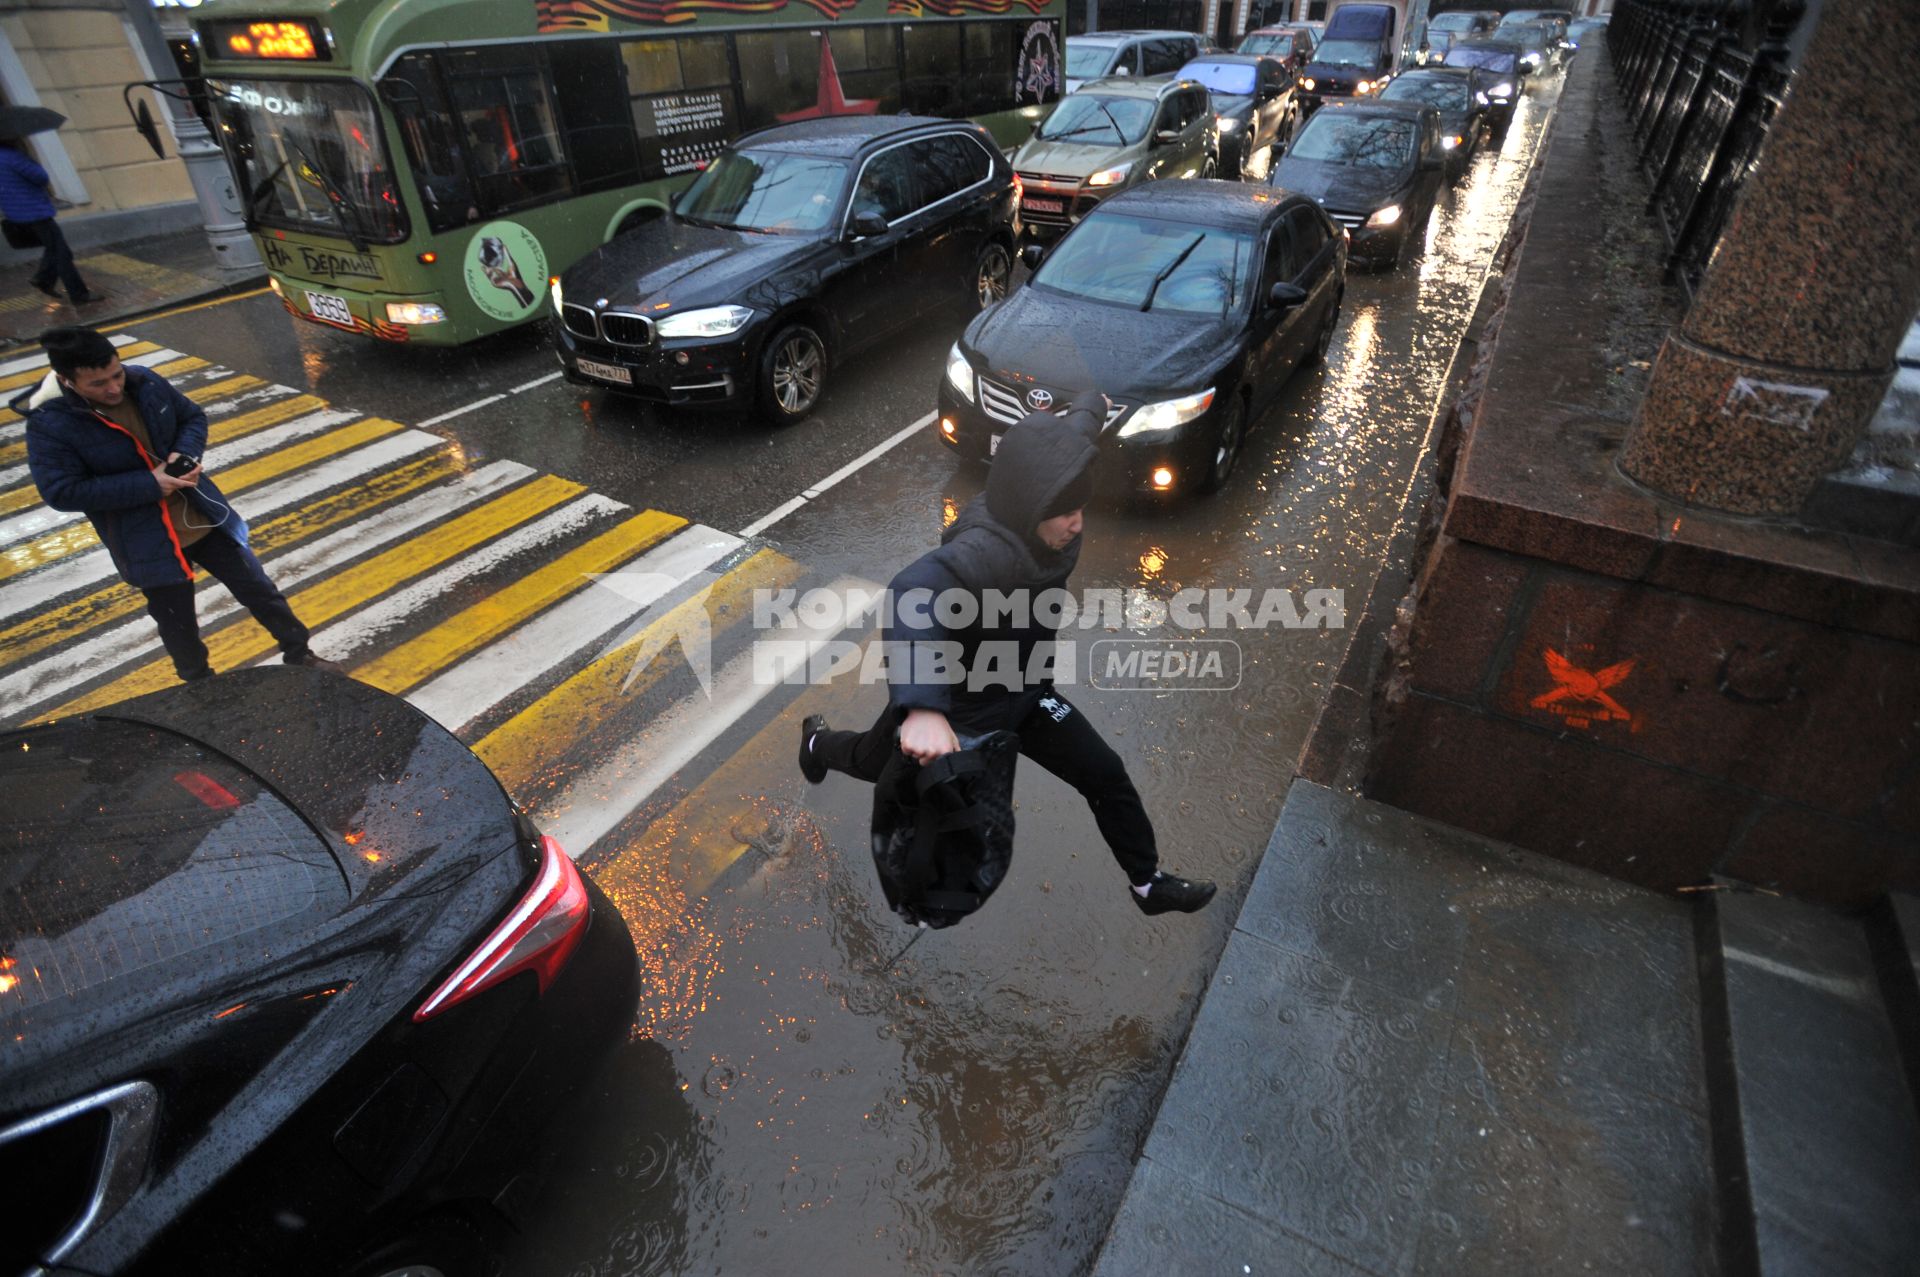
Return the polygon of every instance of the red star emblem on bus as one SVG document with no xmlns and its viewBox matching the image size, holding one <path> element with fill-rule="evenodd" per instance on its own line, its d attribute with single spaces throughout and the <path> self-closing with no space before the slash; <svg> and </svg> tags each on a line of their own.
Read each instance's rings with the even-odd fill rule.
<svg viewBox="0 0 1920 1277">
<path fill-rule="evenodd" d="M 846 99 L 840 79 L 828 36 L 823 32 L 820 38 L 821 57 L 818 72 L 818 86 L 816 103 L 813 107 L 778 114 L 777 118 L 783 123 L 830 116 L 867 115 L 874 114 L 879 103 L 876 99 Z"/>
<path fill-rule="evenodd" d="M 1572 726 L 1584 728 L 1592 721 L 1631 721 L 1632 715 L 1608 690 L 1623 682 L 1637 665 L 1637 658 L 1631 658 L 1592 672 L 1581 668 L 1553 649 L 1544 650 L 1544 663 L 1555 684 L 1554 688 L 1531 699 L 1531 706 L 1561 716 Z"/>
</svg>

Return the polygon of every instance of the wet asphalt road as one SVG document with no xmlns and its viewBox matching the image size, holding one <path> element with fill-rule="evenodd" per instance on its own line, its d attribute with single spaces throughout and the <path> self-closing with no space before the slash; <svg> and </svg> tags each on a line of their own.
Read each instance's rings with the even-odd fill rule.
<svg viewBox="0 0 1920 1277">
<path fill-rule="evenodd" d="M 865 844 L 869 791 L 841 776 L 810 789 L 793 769 L 796 725 L 808 711 L 864 727 L 885 697 L 853 681 L 778 692 L 750 706 L 583 860 L 628 916 L 647 973 L 637 1036 L 604 1070 L 578 1116 L 555 1134 L 555 1174 L 511 1274 L 1074 1273 L 1090 1268 L 1208 977 L 1277 813 L 1320 695 L 1344 654 L 1347 630 L 1235 633 L 1245 664 L 1237 689 L 1203 693 L 1069 691 L 1125 757 L 1160 832 L 1164 865 L 1221 882 L 1221 897 L 1198 917 L 1141 918 L 1076 795 L 1032 766 L 1020 777 L 1020 838 L 1011 876 L 982 915 L 894 957 L 911 936 L 881 902 Z M 1076 587 L 1137 587 L 1164 597 L 1186 587 L 1341 589 L 1357 622 L 1433 423 L 1438 397 L 1558 89 L 1550 80 L 1522 102 L 1512 128 L 1438 205 L 1423 256 L 1397 273 L 1353 276 L 1328 366 L 1302 372 L 1252 433 L 1241 468 L 1221 495 L 1160 510 L 1093 508 Z M 414 426 L 495 394 L 503 400 L 428 428 L 455 441 L 470 465 L 511 458 L 625 502 L 736 532 L 927 413 L 961 319 L 846 365 L 814 419 L 782 433 L 725 418 L 660 413 L 549 381 L 515 392 L 556 368 L 539 330 L 448 353 L 380 349 L 288 320 L 270 294 L 136 327 L 140 336 Z M 981 480 L 924 430 L 766 531 L 764 542 L 818 582 L 848 576 L 879 582 L 936 541 L 943 517 L 977 491 Z M 666 700 L 645 696 L 594 730 L 642 742 L 679 728 L 657 717 Z M 525 794 L 544 819 L 567 800 L 567 760 L 549 763 Z"/>
</svg>

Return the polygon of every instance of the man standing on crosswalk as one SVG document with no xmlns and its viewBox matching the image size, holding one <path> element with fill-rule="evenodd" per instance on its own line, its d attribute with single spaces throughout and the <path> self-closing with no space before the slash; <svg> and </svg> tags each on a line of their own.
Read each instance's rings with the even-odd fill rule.
<svg viewBox="0 0 1920 1277">
<path fill-rule="evenodd" d="M 1215 883 L 1191 881 L 1160 871 L 1154 829 L 1122 760 L 1080 710 L 1059 693 L 1050 679 L 1010 687 L 999 678 L 973 678 L 993 666 L 995 649 L 1007 658 L 1000 669 L 1036 670 L 1035 649 L 1054 645 L 1054 632 L 1033 600 L 1063 589 L 1079 555 L 1084 507 L 1092 493 L 1097 442 L 1108 404 L 1102 395 L 1076 402 L 1063 418 L 1038 411 L 1011 427 L 1002 438 L 983 494 L 961 512 L 937 548 L 900 571 L 890 584 L 895 616 L 886 633 L 892 675 L 890 705 L 866 732 L 831 730 L 821 715 L 804 720 L 798 765 L 809 782 L 819 784 L 831 769 L 881 784 L 900 768 L 926 764 L 961 747 L 959 737 L 977 738 L 997 729 L 1017 732 L 1021 753 L 1075 788 L 1087 802 L 1115 860 L 1129 878 L 1132 903 L 1145 915 L 1201 910 L 1214 896 Z M 985 605 L 969 609 L 975 623 L 951 628 L 940 623 L 941 607 L 908 605 L 916 591 L 932 602 L 951 592 L 975 597 L 1024 595 L 1029 602 L 1025 621 L 988 620 Z M 915 649 L 950 648 L 961 653 L 942 679 L 919 675 L 940 662 L 920 662 Z"/>
<path fill-rule="evenodd" d="M 247 545 L 247 525 L 199 467 L 209 431 L 205 412 L 156 373 L 123 366 L 110 340 L 88 327 L 51 329 L 41 337 L 52 370 L 39 385 L 10 404 L 25 420 L 29 468 L 43 501 L 53 509 L 86 513 L 124 581 L 141 590 L 179 677 L 188 682 L 211 676 L 208 650 L 200 635 L 194 597 L 195 566 L 203 568 L 227 587 L 279 643 L 286 663 L 339 670 L 309 650 L 309 633 Z"/>
</svg>

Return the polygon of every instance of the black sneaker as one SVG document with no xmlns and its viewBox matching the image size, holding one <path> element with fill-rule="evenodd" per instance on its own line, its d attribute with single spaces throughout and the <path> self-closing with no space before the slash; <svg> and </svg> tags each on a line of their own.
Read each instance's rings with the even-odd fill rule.
<svg viewBox="0 0 1920 1277">
<path fill-rule="evenodd" d="M 1214 882 L 1195 882 L 1156 871 L 1151 881 L 1148 893 L 1144 898 L 1130 887 L 1129 895 L 1138 909 L 1144 914 L 1152 916 L 1175 911 L 1186 913 L 1197 912 L 1209 903 L 1218 889 Z"/>
<path fill-rule="evenodd" d="M 30 284 L 33 288 L 47 296 L 57 300 L 62 296 L 56 284 L 51 283 L 43 283 L 38 281 L 30 280 Z"/>
<path fill-rule="evenodd" d="M 817 733 L 829 730 L 828 725 L 823 716 L 816 714 L 807 716 L 803 721 L 798 761 L 800 770 L 808 783 L 818 785 L 826 778 L 829 768 L 815 757 L 810 744 Z"/>
</svg>

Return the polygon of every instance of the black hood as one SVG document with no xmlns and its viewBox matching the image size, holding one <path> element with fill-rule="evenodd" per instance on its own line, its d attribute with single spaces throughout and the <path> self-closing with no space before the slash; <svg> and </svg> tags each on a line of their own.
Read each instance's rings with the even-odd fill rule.
<svg viewBox="0 0 1920 1277">
<path fill-rule="evenodd" d="M 1062 550 L 1052 550 L 1034 534 L 1054 499 L 1094 465 L 1102 421 L 1097 399 L 1076 402 L 1063 418 L 1037 411 L 1007 429 L 994 458 L 984 493 L 968 504 L 942 536 L 942 548 L 934 553 L 962 583 L 973 589 L 1040 589 L 1063 582 L 1077 562 L 1081 541 L 1077 538 Z"/>
<path fill-rule="evenodd" d="M 1272 175 L 1271 186 L 1312 198 L 1328 208 L 1346 210 L 1370 210 L 1394 202 L 1406 192 L 1417 170 L 1412 165 L 1393 170 L 1287 157 L 1282 159 Z"/>
<path fill-rule="evenodd" d="M 751 291 L 801 261 L 821 243 L 812 237 L 697 226 L 669 217 L 646 224 L 589 253 L 565 273 L 562 286 L 570 302 L 589 305 L 604 297 L 615 308 L 671 302 L 673 310 L 732 303 L 755 304 Z"/>
<path fill-rule="evenodd" d="M 1005 301 L 977 318 L 963 339 L 981 372 L 1016 388 L 1033 383 L 1056 391 L 1056 403 L 1087 391 L 1098 391 L 1115 399 L 1149 401 L 1182 395 L 1204 387 L 1233 353 L 1235 324 L 1192 314 L 1139 311 L 1080 299 L 1031 285 L 1015 290 Z"/>
</svg>

